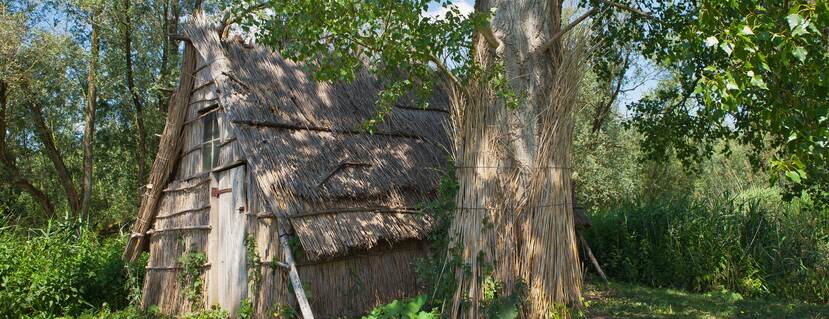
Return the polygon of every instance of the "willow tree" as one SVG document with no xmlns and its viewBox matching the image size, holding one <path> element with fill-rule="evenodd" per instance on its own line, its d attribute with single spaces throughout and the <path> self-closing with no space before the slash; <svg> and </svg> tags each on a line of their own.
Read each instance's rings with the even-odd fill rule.
<svg viewBox="0 0 829 319">
<path fill-rule="evenodd" d="M 377 117 L 367 120 L 365 127 L 369 131 L 388 114 L 397 99 L 411 93 L 424 104 L 435 85 L 444 85 L 452 98 L 455 171 L 460 186 L 452 228 L 453 242 L 467 267 L 460 267 L 454 273 L 459 283 L 450 308 L 452 317 L 478 318 L 484 316 L 480 301 L 496 286 L 501 294 L 512 294 L 519 287 L 527 287 L 527 302 L 519 309 L 525 318 L 545 318 L 561 304 L 577 305 L 580 299 L 581 279 L 570 198 L 570 152 L 572 136 L 572 110 L 579 102 L 578 91 L 589 49 L 583 35 L 573 28 L 601 9 L 595 8 L 573 21 L 562 21 L 562 1 L 476 1 L 474 12 L 466 16 L 449 1 L 300 1 L 247 2 L 228 9 L 223 23 L 227 26 L 240 21 L 243 29 L 255 33 L 258 40 L 279 50 L 288 59 L 307 62 L 320 80 L 350 80 L 365 69 L 384 82 L 384 89 L 379 96 Z M 442 7 L 445 13 L 436 17 L 425 14 L 431 7 Z M 609 8 L 614 4 L 602 0 L 600 5 Z"/>
</svg>

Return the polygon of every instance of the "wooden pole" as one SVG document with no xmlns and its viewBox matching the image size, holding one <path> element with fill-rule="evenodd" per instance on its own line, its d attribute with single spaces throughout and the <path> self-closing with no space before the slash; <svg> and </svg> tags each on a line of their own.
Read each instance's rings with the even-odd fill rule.
<svg viewBox="0 0 829 319">
<path fill-rule="evenodd" d="M 588 257 L 600 276 L 602 278 L 606 285 L 609 285 L 609 282 L 605 274 L 601 268 L 599 264 L 595 258 L 586 240 L 583 236 L 579 230 L 578 235 L 579 239 L 583 247 L 586 249 Z"/>
<path fill-rule="evenodd" d="M 277 218 L 279 231 L 279 237 L 281 245 L 283 251 L 284 261 L 289 268 L 289 276 L 303 319 L 313 319 L 314 317 L 311 308 L 304 291 L 301 280 L 299 276 L 289 243 L 288 244 L 287 236 L 289 236 L 286 231 L 284 224 L 283 218 Z"/>
</svg>

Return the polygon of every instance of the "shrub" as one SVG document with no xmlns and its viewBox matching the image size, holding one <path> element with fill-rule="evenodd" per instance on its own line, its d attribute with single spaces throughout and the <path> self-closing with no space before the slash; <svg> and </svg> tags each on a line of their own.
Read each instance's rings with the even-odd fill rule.
<svg viewBox="0 0 829 319">
<path fill-rule="evenodd" d="M 786 203 L 776 198 L 761 195 L 777 192 L 750 191 L 739 196 L 696 200 L 686 198 L 664 202 L 628 203 L 611 210 L 591 213 L 594 227 L 586 232 L 594 252 L 608 275 L 617 279 L 660 287 L 674 287 L 693 291 L 732 290 L 748 296 L 774 295 L 780 297 L 806 300 L 816 302 L 829 302 L 829 212 L 815 208 L 805 201 Z"/>
<path fill-rule="evenodd" d="M 100 309 L 106 304 L 116 309 L 128 306 L 127 297 L 125 265 L 120 257 L 125 238 L 99 239 L 93 232 L 64 225 L 49 224 L 45 229 L 30 230 L 26 236 L 15 234 L 12 229 L 0 230 L 0 317 L 18 318 L 23 317 L 76 316 L 89 309 Z"/>
</svg>

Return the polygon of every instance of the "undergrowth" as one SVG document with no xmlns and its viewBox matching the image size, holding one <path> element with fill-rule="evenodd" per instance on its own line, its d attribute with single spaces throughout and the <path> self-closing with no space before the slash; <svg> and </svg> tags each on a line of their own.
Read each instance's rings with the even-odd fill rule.
<svg viewBox="0 0 829 319">
<path fill-rule="evenodd" d="M 829 302 L 829 212 L 812 206 L 808 201 L 783 202 L 773 196 L 774 191 L 754 191 L 736 196 L 700 200 L 684 199 L 654 203 L 628 203 L 611 210 L 592 213 L 593 228 L 586 232 L 593 251 L 609 276 L 614 279 L 644 284 L 655 287 L 673 287 L 695 292 L 730 290 L 746 296 L 769 296 L 823 303 Z"/>
<path fill-rule="evenodd" d="M 143 275 L 138 269 L 144 266 L 129 267 L 120 259 L 126 237 L 100 238 L 93 232 L 69 222 L 53 222 L 41 229 L 28 229 L 6 228 L 0 229 L 0 317 L 9 318 L 67 316 L 78 316 L 90 309 L 99 309 L 107 305 L 113 309 L 126 308 L 131 298 L 135 298 L 135 285 L 141 281 L 139 277 Z"/>
</svg>

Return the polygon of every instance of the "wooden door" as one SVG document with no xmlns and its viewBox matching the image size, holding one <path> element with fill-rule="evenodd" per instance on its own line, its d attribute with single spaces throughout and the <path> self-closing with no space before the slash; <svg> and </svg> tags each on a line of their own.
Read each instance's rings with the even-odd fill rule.
<svg viewBox="0 0 829 319">
<path fill-rule="evenodd" d="M 211 183 L 210 218 L 211 231 L 208 243 L 208 261 L 210 265 L 207 283 L 207 294 L 208 308 L 217 305 L 231 313 L 232 317 L 236 315 L 240 304 L 247 294 L 247 279 L 245 250 L 245 237 L 247 202 L 246 170 L 244 165 L 222 171 L 212 173 Z"/>
</svg>

